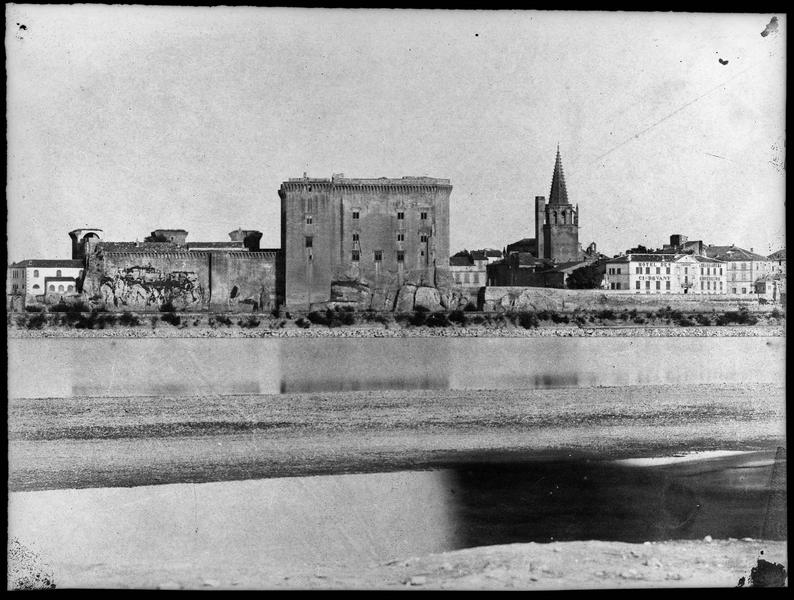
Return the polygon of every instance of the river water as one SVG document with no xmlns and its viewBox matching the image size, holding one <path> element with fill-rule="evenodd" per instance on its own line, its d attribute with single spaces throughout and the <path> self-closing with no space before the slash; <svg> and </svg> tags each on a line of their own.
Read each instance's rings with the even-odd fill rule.
<svg viewBox="0 0 794 600">
<path fill-rule="evenodd" d="M 8 339 L 8 392 L 12 398 L 89 396 L 212 395 L 393 389 L 503 389 L 691 383 L 777 383 L 785 380 L 785 338 L 737 337 L 601 338 L 395 338 L 373 339 L 332 338 L 232 339 L 109 339 Z"/>
<path fill-rule="evenodd" d="M 785 456 L 772 450 L 633 461 L 565 461 L 499 464 L 471 462 L 455 469 L 321 476 L 137 487 L 53 490 L 9 493 L 9 534 L 40 553 L 52 568 L 59 587 L 148 586 L 174 580 L 196 587 L 204 576 L 228 582 L 257 569 L 286 573 L 306 568 L 362 565 L 482 545 L 593 539 L 632 542 L 673 539 L 765 537 L 785 540 Z M 502 389 L 681 383 L 781 383 L 785 374 L 784 338 L 494 338 L 408 339 L 37 339 L 9 340 L 9 395 L 16 398 L 37 397 L 226 394 L 392 389 Z"/>
</svg>

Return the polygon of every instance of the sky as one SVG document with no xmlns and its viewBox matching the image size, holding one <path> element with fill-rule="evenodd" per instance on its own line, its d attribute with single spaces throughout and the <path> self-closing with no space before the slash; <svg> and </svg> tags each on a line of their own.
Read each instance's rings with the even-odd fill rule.
<svg viewBox="0 0 794 600">
<path fill-rule="evenodd" d="M 294 176 L 329 177 L 334 173 L 365 178 L 425 175 L 451 179 L 450 251 L 503 246 L 524 237 L 534 237 L 534 196 L 549 194 L 556 150 L 559 143 L 570 201 L 580 207 L 580 242 L 611 256 L 639 244 L 659 248 L 673 233 L 715 244 L 734 244 L 766 255 L 785 246 L 785 16 L 758 14 L 323 9 L 6 4 L 7 141 L 7 259 L 70 258 L 70 229 L 99 227 L 107 241 L 139 241 L 156 228 L 188 229 L 188 241 L 223 241 L 238 227 L 263 231 L 262 247 L 280 246 L 280 183 Z"/>
</svg>

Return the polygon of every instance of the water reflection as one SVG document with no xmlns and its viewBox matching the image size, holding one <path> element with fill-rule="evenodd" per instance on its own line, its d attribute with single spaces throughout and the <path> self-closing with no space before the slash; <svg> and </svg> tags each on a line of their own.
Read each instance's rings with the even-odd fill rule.
<svg viewBox="0 0 794 600">
<path fill-rule="evenodd" d="M 785 340 L 778 338 L 451 338 L 185 339 L 8 339 L 8 380 L 10 397 L 126 396 L 135 395 L 211 395 L 399 389 L 506 389 L 546 387 L 642 385 L 647 384 L 784 382 L 785 369 Z"/>
</svg>

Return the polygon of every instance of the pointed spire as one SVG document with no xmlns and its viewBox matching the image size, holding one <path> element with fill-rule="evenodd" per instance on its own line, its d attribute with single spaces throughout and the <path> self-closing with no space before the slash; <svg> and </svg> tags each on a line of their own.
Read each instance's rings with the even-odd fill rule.
<svg viewBox="0 0 794 600">
<path fill-rule="evenodd" d="M 565 205 L 569 204 L 567 194 L 567 192 L 559 147 L 559 142 L 558 144 L 554 171 L 549 198 L 549 204 L 561 205 L 565 204 Z"/>
</svg>

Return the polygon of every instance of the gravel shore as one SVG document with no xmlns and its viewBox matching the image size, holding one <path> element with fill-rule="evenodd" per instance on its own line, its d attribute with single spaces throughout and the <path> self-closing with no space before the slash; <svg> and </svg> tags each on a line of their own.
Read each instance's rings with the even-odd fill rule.
<svg viewBox="0 0 794 600">
<path fill-rule="evenodd" d="M 8 328 L 8 337 L 13 339 L 36 338 L 266 338 L 370 338 L 481 337 L 506 338 L 551 337 L 785 337 L 785 325 L 724 326 L 692 327 L 666 326 L 591 326 L 587 327 L 569 326 L 542 326 L 530 329 L 517 328 L 455 327 L 436 328 L 430 327 L 387 328 L 382 326 L 329 328 L 324 326 L 315 326 L 305 329 L 298 327 L 279 328 L 203 327 L 174 327 L 163 324 L 156 327 L 117 327 L 102 329 L 77 329 L 57 327 L 42 329 L 26 329 Z"/>
</svg>

